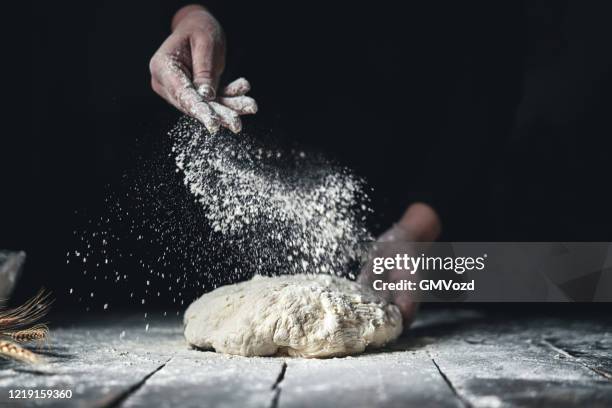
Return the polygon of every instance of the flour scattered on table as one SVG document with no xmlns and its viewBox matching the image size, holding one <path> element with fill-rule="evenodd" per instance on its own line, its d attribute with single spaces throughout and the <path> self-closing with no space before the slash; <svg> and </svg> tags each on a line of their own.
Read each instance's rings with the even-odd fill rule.
<svg viewBox="0 0 612 408">
<path fill-rule="evenodd" d="M 368 347 L 380 347 L 398 337 L 402 330 L 402 316 L 397 306 L 388 303 L 373 292 L 348 279 L 327 275 L 293 275 L 289 276 L 268 277 L 256 276 L 251 281 L 224 286 L 206 294 L 189 306 L 184 317 L 186 338 L 190 345 L 206 349 L 212 348 L 219 352 L 248 356 L 286 355 L 300 357 L 330 357 L 361 353 Z"/>
</svg>

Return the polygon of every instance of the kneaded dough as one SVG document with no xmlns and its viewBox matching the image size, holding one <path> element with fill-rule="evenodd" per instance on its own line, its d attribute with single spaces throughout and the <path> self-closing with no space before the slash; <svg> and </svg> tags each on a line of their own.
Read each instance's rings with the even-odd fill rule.
<svg viewBox="0 0 612 408">
<path fill-rule="evenodd" d="M 382 299 L 375 293 L 352 281 L 329 275 L 284 275 L 276 277 L 257 276 L 246 282 L 224 286 L 202 296 L 188 307 L 184 317 L 186 341 L 191 345 L 203 349 L 213 349 L 218 352 L 246 356 L 261 356 L 284 355 L 299 357 L 324 357 L 341 356 L 363 352 L 366 347 L 380 347 L 398 337 L 402 330 L 402 318 L 398 308 Z"/>
</svg>

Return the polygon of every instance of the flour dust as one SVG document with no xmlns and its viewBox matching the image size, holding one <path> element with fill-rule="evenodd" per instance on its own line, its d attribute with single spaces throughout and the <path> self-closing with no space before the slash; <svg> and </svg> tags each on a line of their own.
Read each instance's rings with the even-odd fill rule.
<svg viewBox="0 0 612 408">
<path fill-rule="evenodd" d="M 282 273 L 327 273 L 339 275 L 351 274 L 359 260 L 364 243 L 370 238 L 365 225 L 368 198 L 364 191 L 363 181 L 351 174 L 349 170 L 331 164 L 321 158 L 313 159 L 298 151 L 285 151 L 263 146 L 250 136 L 219 134 L 210 136 L 199 123 L 185 118 L 170 132 L 177 166 L 183 174 L 185 185 L 205 210 L 205 217 L 219 239 L 232 246 L 236 256 L 246 261 L 247 275 L 253 272 L 267 275 Z"/>
<path fill-rule="evenodd" d="M 87 310 L 105 312 L 114 310 L 118 304 L 141 308 L 146 321 L 150 305 L 169 307 L 162 313 L 174 315 L 202 293 L 222 285 L 250 278 L 255 274 L 270 275 L 304 273 L 323 273 L 354 278 L 365 245 L 371 238 L 365 225 L 370 210 L 364 182 L 348 170 L 317 155 L 307 154 L 297 149 L 283 148 L 258 136 L 220 132 L 213 137 L 195 120 L 183 117 L 156 149 L 161 155 L 142 158 L 135 170 L 110 188 L 103 215 L 85 216 L 88 221 L 74 232 L 75 244 L 66 254 L 67 266 L 75 271 L 73 283 L 65 292 Z"/>
</svg>

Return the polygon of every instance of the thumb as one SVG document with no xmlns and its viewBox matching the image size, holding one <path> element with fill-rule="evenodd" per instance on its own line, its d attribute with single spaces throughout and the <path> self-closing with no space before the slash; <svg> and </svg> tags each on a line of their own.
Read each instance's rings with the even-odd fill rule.
<svg viewBox="0 0 612 408">
<path fill-rule="evenodd" d="M 204 33 L 192 38 L 192 52 L 193 82 L 199 94 L 207 101 L 214 100 L 216 96 L 216 90 L 218 86 L 220 77 L 223 71 L 225 63 L 225 52 L 222 39 L 215 38 L 216 34 L 206 34 Z"/>
<path fill-rule="evenodd" d="M 405 212 L 397 225 L 398 229 L 405 231 L 410 241 L 423 242 L 432 242 L 439 238 L 441 231 L 441 221 L 436 211 L 430 206 L 424 203 L 417 202 L 411 205 Z"/>
</svg>

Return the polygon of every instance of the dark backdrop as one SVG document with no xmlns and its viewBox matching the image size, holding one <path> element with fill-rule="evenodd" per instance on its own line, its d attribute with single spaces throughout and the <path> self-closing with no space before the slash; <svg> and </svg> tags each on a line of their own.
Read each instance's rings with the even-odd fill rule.
<svg viewBox="0 0 612 408">
<path fill-rule="evenodd" d="M 431 203 L 442 215 L 445 240 L 612 240 L 610 169 L 610 105 L 611 29 L 606 3 L 549 1 L 524 2 L 415 2 L 409 6 L 382 2 L 360 5 L 347 3 L 245 2 L 205 2 L 222 23 L 228 39 L 227 81 L 241 75 L 250 79 L 261 112 L 245 121 L 245 129 L 255 137 L 271 136 L 322 152 L 367 178 L 375 190 L 373 228 L 378 232 L 394 221 L 408 204 L 420 199 Z M 66 253 L 74 248 L 73 230 L 106 210 L 105 197 L 125 184 L 123 175 L 133 173 L 141 160 L 160 156 L 168 129 L 179 115 L 149 89 L 148 60 L 169 32 L 170 17 L 183 3 L 168 1 L 128 2 L 101 1 L 69 4 L 36 1 L 30 11 L 8 23 L 18 41 L 29 41 L 22 64 L 30 67 L 6 79 L 10 86 L 31 88 L 19 116 L 6 111 L 2 158 L 4 166 L 0 247 L 27 250 L 29 263 L 19 290 L 23 293 L 43 284 L 61 293 L 78 282 L 78 267 L 66 264 Z"/>
</svg>

